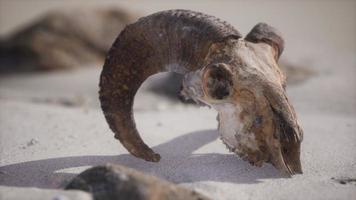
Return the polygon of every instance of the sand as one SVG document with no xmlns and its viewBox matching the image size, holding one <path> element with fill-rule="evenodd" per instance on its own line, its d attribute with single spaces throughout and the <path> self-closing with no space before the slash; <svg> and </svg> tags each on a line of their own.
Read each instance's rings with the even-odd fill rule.
<svg viewBox="0 0 356 200">
<path fill-rule="evenodd" d="M 333 2 L 306 2 L 283 4 L 275 2 L 259 7 L 262 2 L 254 2 L 250 4 L 226 2 L 219 4 L 208 1 L 203 4 L 193 3 L 188 7 L 188 2 L 174 3 L 173 7 L 187 7 L 211 13 L 230 21 L 245 34 L 249 28 L 266 16 L 265 21 L 277 26 L 286 36 L 287 44 L 285 53 L 281 58 L 298 66 L 308 67 L 315 72 L 314 76 L 303 82 L 288 86 L 288 94 L 294 105 L 305 134 L 301 156 L 304 174 L 288 178 L 282 177 L 272 166 L 267 164 L 260 168 L 253 167 L 227 151 L 217 136 L 216 112 L 207 108 L 200 108 L 175 103 L 166 98 L 149 93 L 145 86 L 141 88 L 135 102 L 135 116 L 138 128 L 145 142 L 162 155 L 162 160 L 158 163 L 149 163 L 129 155 L 119 142 L 115 140 L 104 119 L 97 100 L 97 86 L 100 69 L 94 66 L 90 68 L 64 72 L 14 75 L 0 76 L 0 186 L 32 187 L 54 189 L 63 187 L 73 176 L 91 166 L 108 163 L 116 163 L 137 169 L 189 188 L 193 188 L 216 199 L 351 199 L 356 197 L 356 58 L 356 3 L 351 1 Z M 168 8 L 167 3 L 155 2 L 149 7 L 134 1 L 131 6 L 126 2 L 121 2 L 123 6 L 149 13 L 155 10 Z M 282 6 L 272 12 L 271 8 L 277 5 Z M 233 6 L 240 12 L 233 12 Z M 257 10 L 260 16 L 254 16 Z"/>
</svg>

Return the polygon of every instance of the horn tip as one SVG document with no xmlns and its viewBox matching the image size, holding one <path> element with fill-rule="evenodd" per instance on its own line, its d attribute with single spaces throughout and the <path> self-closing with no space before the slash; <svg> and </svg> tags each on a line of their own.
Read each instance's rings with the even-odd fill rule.
<svg viewBox="0 0 356 200">
<path fill-rule="evenodd" d="M 161 158 L 160 154 L 155 153 L 151 154 L 151 155 L 148 159 L 147 161 L 155 162 L 159 162 Z"/>
<path fill-rule="evenodd" d="M 147 161 L 152 162 L 159 162 L 161 158 L 160 154 L 154 152 L 154 151 L 149 148 L 146 149 L 137 151 L 133 150 L 130 150 L 130 153 L 136 157 L 141 158 Z"/>
</svg>

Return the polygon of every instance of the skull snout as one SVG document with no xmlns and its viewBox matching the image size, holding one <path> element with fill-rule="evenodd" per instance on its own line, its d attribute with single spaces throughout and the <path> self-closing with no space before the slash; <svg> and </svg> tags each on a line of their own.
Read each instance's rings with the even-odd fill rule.
<svg viewBox="0 0 356 200">
<path fill-rule="evenodd" d="M 272 163 L 290 174 L 302 173 L 302 170 L 300 158 L 300 145 L 302 140 L 303 132 L 299 124 L 293 107 L 286 95 L 285 90 L 281 87 L 269 87 L 263 92 L 270 105 L 272 111 L 271 116 L 273 118 L 275 130 L 275 134 L 279 141 L 280 147 L 280 151 L 275 153 L 274 163 Z"/>
</svg>

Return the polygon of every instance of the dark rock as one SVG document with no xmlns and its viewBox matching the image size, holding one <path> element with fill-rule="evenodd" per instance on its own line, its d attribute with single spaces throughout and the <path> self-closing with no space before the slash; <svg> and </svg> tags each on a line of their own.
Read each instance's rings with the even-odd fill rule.
<svg viewBox="0 0 356 200">
<path fill-rule="evenodd" d="M 132 199 L 139 200 L 169 199 L 174 200 L 182 199 L 180 200 L 204 200 L 208 198 L 196 192 L 173 184 L 157 178 L 132 169 L 117 165 L 106 165 L 104 166 L 100 166 L 94 167 L 83 172 L 76 177 L 67 185 L 66 189 L 77 189 L 92 193 L 95 199 L 96 200 L 118 200 L 123 199 L 128 200 Z"/>
<path fill-rule="evenodd" d="M 355 185 L 356 187 L 356 179 L 354 178 L 350 178 L 346 177 L 336 178 L 332 177 L 331 179 L 343 185 L 350 184 Z"/>
<path fill-rule="evenodd" d="M 28 143 L 27 141 L 27 146 L 32 146 L 38 143 L 39 141 L 35 139 L 31 139 Z"/>
<path fill-rule="evenodd" d="M 77 67 L 92 63 L 103 62 L 106 52 L 125 25 L 133 21 L 136 17 L 122 10 L 115 8 L 110 8 L 106 9 L 103 8 L 99 9 L 70 9 L 53 11 L 49 12 L 30 24 L 6 38 L 2 38 L 0 42 L 0 72 L 45 70 L 64 69 Z"/>
</svg>

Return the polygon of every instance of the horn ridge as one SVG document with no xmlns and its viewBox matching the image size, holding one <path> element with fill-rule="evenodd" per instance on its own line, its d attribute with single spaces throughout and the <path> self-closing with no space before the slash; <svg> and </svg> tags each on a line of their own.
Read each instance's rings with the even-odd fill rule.
<svg viewBox="0 0 356 200">
<path fill-rule="evenodd" d="M 99 98 L 104 115 L 111 129 L 115 134 L 115 138 L 119 139 L 125 148 L 133 155 L 146 160 L 156 162 L 160 160 L 159 154 L 157 154 L 144 143 L 137 130 L 133 116 L 133 107 L 134 97 L 141 84 L 150 76 L 159 72 L 170 71 L 181 73 L 185 73 L 199 68 L 204 66 L 205 58 L 209 51 L 211 44 L 233 38 L 237 39 L 241 37 L 240 33 L 227 23 L 214 17 L 197 12 L 185 10 L 171 10 L 164 11 L 141 18 L 135 23 L 127 26 L 118 36 L 108 53 L 101 73 L 99 87 Z"/>
</svg>

